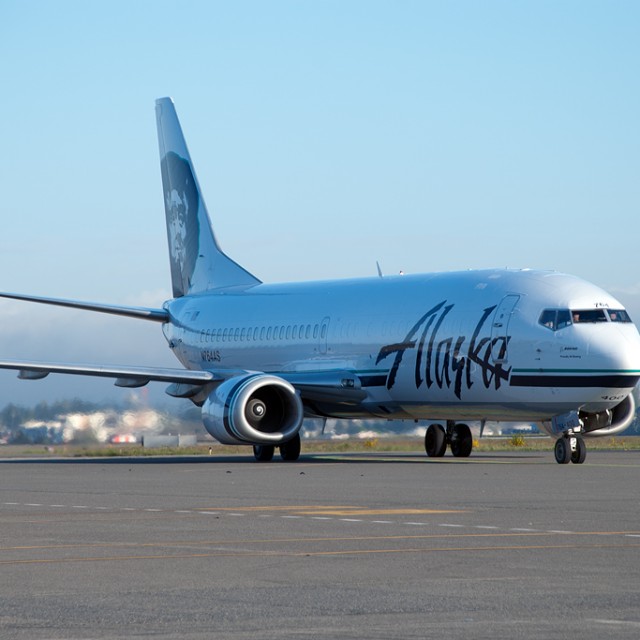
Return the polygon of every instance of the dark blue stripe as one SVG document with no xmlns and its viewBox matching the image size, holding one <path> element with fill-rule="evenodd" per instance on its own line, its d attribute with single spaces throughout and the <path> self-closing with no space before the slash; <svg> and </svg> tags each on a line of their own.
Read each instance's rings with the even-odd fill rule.
<svg viewBox="0 0 640 640">
<path fill-rule="evenodd" d="M 612 375 L 512 375 L 510 379 L 510 386 L 521 387 L 577 387 L 628 388 L 634 388 L 640 378 L 638 375 L 626 375 L 614 374 Z"/>
</svg>

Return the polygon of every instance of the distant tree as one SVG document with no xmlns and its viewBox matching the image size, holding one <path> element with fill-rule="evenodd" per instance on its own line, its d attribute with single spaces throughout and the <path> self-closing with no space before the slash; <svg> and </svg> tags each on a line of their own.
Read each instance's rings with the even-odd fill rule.
<svg viewBox="0 0 640 640">
<path fill-rule="evenodd" d="M 30 419 L 30 413 L 27 408 L 18 406 L 11 403 L 5 407 L 0 413 L 0 423 L 8 430 L 12 431 L 20 427 L 25 422 Z"/>
</svg>

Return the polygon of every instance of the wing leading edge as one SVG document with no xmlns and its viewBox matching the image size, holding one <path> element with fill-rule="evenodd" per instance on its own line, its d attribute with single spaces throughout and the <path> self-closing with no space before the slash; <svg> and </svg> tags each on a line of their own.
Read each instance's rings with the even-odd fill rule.
<svg viewBox="0 0 640 640">
<path fill-rule="evenodd" d="M 169 313 L 164 309 L 160 309 L 106 304 L 71 300 L 22 294 L 5 292 L 0 292 L 0 297 L 5 298 L 39 303 L 98 312 L 121 316 L 154 321 L 159 322 L 167 322 L 169 319 Z"/>
<path fill-rule="evenodd" d="M 25 361 L 0 361 L 0 369 L 17 370 L 19 379 L 32 380 L 42 379 L 51 373 L 56 373 L 99 377 L 116 378 L 116 386 L 129 387 L 136 387 L 143 386 L 152 381 L 200 386 L 224 379 L 210 371 L 196 371 L 180 369 L 147 367 L 82 365 L 66 363 L 49 363 Z"/>
</svg>

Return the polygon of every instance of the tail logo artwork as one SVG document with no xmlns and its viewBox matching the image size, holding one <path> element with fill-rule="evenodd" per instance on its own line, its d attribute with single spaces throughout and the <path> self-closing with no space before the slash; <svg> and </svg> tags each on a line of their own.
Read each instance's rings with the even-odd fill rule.
<svg viewBox="0 0 640 640">
<path fill-rule="evenodd" d="M 164 180 L 162 184 L 171 186 L 164 192 L 167 215 L 167 228 L 169 243 L 172 275 L 177 277 L 173 279 L 174 285 L 174 296 L 179 297 L 185 295 L 189 290 L 191 284 L 190 277 L 194 271 L 198 253 L 199 226 L 198 219 L 199 196 L 197 186 L 189 162 L 170 151 L 162 161 L 161 168 Z M 181 288 L 175 286 L 176 282 L 182 282 Z"/>
</svg>

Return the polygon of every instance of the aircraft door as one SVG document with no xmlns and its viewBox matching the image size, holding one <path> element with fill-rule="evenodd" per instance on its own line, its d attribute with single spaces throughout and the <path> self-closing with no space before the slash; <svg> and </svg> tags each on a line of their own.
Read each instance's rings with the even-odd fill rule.
<svg viewBox="0 0 640 640">
<path fill-rule="evenodd" d="M 319 352 L 322 354 L 326 354 L 327 352 L 328 330 L 330 318 L 328 317 L 324 317 L 320 326 L 319 343 Z"/>
<path fill-rule="evenodd" d="M 509 336 L 508 331 L 509 323 L 514 309 L 519 299 L 520 295 L 510 294 L 504 296 L 496 308 L 493 319 L 491 331 L 491 358 L 494 363 L 505 363 L 508 359 L 508 346 Z"/>
</svg>

